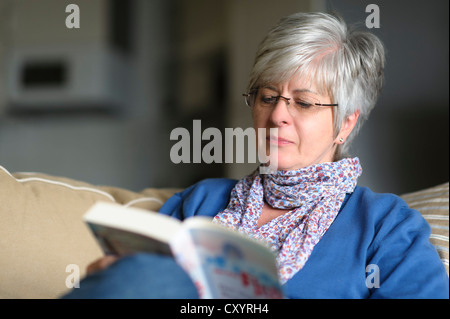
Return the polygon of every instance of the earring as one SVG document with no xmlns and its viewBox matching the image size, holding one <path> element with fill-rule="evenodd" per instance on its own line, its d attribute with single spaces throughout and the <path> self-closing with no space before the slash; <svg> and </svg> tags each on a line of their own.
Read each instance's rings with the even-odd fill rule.
<svg viewBox="0 0 450 319">
<path fill-rule="evenodd" d="M 345 139 L 341 138 L 338 140 L 342 143 L 345 141 L 343 140 Z"/>
</svg>

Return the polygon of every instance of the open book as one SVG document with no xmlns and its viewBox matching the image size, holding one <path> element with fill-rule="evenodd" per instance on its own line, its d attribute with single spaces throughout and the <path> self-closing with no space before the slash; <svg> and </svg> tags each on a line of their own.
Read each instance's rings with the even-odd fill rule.
<svg viewBox="0 0 450 319">
<path fill-rule="evenodd" d="M 274 252 L 264 245 L 237 232 L 211 222 L 211 218 L 198 216 L 189 218 L 182 222 L 172 217 L 141 209 L 125 207 L 115 204 L 98 202 L 85 213 L 84 220 L 93 232 L 103 250 L 108 254 L 126 255 L 141 252 L 159 253 L 173 256 L 180 266 L 189 274 L 198 290 L 200 298 L 283 298 L 278 278 Z"/>
</svg>

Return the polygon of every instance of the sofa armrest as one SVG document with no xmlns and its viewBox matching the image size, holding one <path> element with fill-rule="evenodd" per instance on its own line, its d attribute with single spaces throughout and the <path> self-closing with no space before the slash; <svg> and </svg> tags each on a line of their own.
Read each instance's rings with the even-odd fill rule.
<svg viewBox="0 0 450 319">
<path fill-rule="evenodd" d="M 66 178 L 34 173 L 11 173 L 0 166 L 0 270 L 0 298 L 56 298 L 68 290 L 66 280 L 72 272 L 66 272 L 67 265 L 74 265 L 80 270 L 80 277 L 84 276 L 86 267 L 92 261 L 102 256 L 102 252 L 86 225 L 82 222 L 82 217 L 89 207 L 98 201 L 107 201 L 157 211 L 165 201 L 177 191 L 176 189 L 147 189 L 141 192 L 133 192 L 118 188 L 96 186 Z"/>
</svg>

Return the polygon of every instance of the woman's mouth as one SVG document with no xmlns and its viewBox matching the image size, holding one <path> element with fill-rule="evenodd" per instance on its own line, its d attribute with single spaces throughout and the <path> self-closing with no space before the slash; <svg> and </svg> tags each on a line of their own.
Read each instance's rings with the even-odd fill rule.
<svg viewBox="0 0 450 319">
<path fill-rule="evenodd" d="M 267 136 L 266 139 L 270 144 L 272 144 L 280 146 L 294 144 L 293 142 L 287 139 L 281 137 L 273 136 Z"/>
</svg>

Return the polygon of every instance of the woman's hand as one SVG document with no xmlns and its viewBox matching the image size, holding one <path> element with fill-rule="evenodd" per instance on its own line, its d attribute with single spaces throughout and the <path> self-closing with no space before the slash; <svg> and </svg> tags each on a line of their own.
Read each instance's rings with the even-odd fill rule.
<svg viewBox="0 0 450 319">
<path fill-rule="evenodd" d="M 107 268 L 112 264 L 119 259 L 119 256 L 115 255 L 108 255 L 98 259 L 87 266 L 87 274 L 91 274 L 98 271 L 103 270 Z"/>
</svg>

